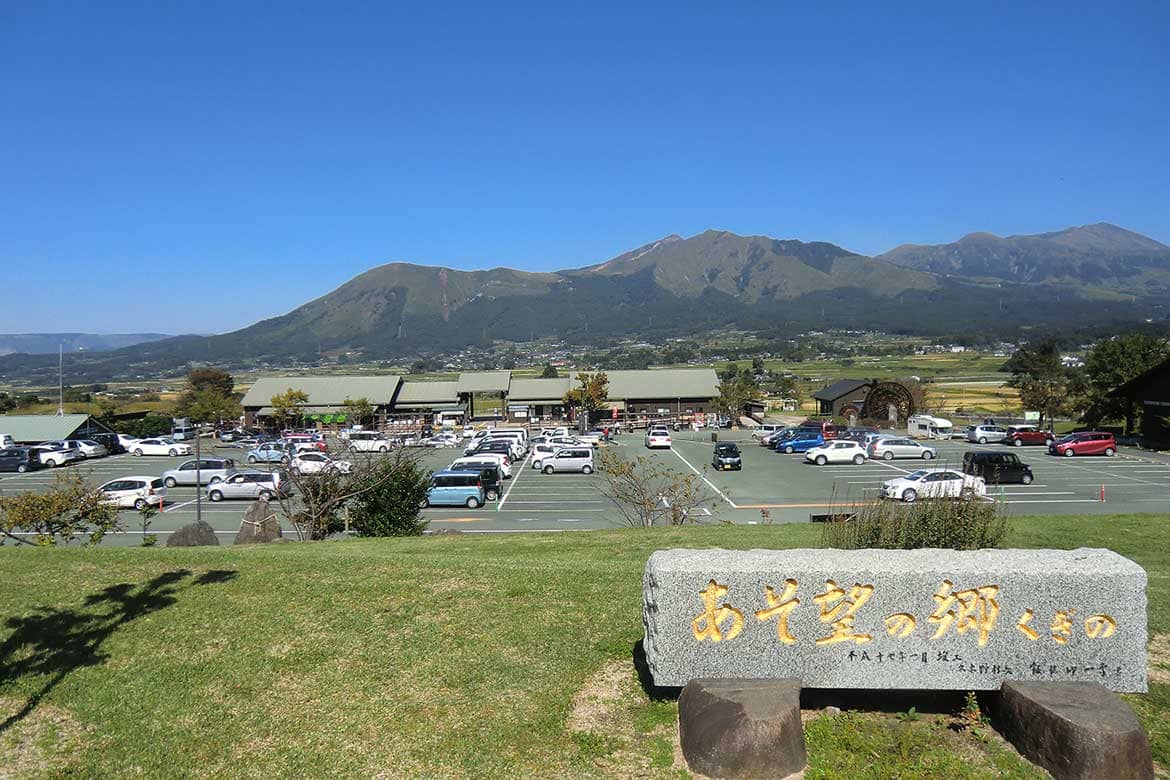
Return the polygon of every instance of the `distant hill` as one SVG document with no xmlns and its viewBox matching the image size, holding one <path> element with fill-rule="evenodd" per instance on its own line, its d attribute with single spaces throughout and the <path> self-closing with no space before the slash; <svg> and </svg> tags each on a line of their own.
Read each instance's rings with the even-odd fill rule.
<svg viewBox="0 0 1170 780">
<path fill-rule="evenodd" d="M 0 334 L 0 356 L 16 353 L 39 354 L 57 354 L 60 345 L 67 352 L 84 351 L 97 352 L 111 350 L 142 343 L 171 338 L 170 334 L 152 333 L 107 334 L 66 333 L 28 333 L 24 334 Z"/>
<path fill-rule="evenodd" d="M 73 354 L 65 366 L 71 381 L 97 381 L 111 377 L 150 378 L 197 363 L 266 368 L 298 361 L 312 362 L 329 352 L 355 352 L 363 359 L 407 359 L 423 352 L 451 352 L 501 341 L 527 341 L 549 336 L 580 345 L 625 338 L 654 339 L 699 335 L 721 327 L 788 335 L 817 328 L 870 329 L 934 336 L 979 332 L 1008 337 L 1027 327 L 1120 327 L 1147 319 L 1164 319 L 1170 303 L 1170 286 L 1159 286 L 1164 269 L 1161 244 L 1113 226 L 1091 226 L 1048 234 L 1003 239 L 976 233 L 950 247 L 903 247 L 873 259 L 829 243 L 783 240 L 711 230 L 686 239 L 672 234 L 595 265 L 546 274 L 501 268 L 470 272 L 398 262 L 378 266 L 288 313 L 227 334 L 177 337 L 96 353 Z M 46 379 L 56 371 L 56 357 L 23 354 L 0 357 L 0 378 Z M 1125 290 L 1120 279 L 1139 269 L 1149 285 Z"/>
<path fill-rule="evenodd" d="M 1049 233 L 1001 237 L 988 233 L 971 233 L 954 243 L 938 245 L 903 245 L 877 257 L 900 266 L 933 273 L 980 279 L 1086 286 L 1137 294 L 1164 294 L 1170 292 L 1170 247 L 1141 235 L 1107 223 L 1098 223 Z"/>
</svg>

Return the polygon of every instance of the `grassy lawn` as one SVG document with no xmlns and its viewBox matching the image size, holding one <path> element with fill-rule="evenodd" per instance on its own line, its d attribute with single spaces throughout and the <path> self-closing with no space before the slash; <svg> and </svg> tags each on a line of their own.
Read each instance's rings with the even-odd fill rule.
<svg viewBox="0 0 1170 780">
<path fill-rule="evenodd" d="M 0 776 L 105 777 L 141 776 L 254 777 L 480 777 L 685 776 L 675 746 L 676 702 L 651 699 L 637 682 L 630 655 L 641 634 L 641 572 L 651 550 L 669 546 L 777 547 L 816 546 L 820 529 L 803 525 L 489 536 L 448 535 L 414 539 L 174 550 L 133 548 L 0 550 Z M 910 716 L 848 710 L 808 721 L 809 777 L 1040 777 L 987 728 L 959 733 L 947 728 L 945 714 Z M 1151 633 L 1170 635 L 1170 546 L 1166 541 L 1166 516 L 1019 518 L 1011 543 L 1016 546 L 1108 546 L 1142 563 L 1150 574 Z M 1170 766 L 1170 685 L 1162 682 L 1145 697 L 1131 697 L 1151 734 L 1157 761 Z"/>
</svg>

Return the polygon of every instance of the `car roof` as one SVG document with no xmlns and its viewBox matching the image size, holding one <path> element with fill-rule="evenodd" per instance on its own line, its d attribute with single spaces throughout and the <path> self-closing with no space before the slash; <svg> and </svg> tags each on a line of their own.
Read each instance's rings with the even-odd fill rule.
<svg viewBox="0 0 1170 780">
<path fill-rule="evenodd" d="M 442 469 L 444 470 L 435 471 L 431 476 L 462 476 L 472 472 L 464 470 Z"/>
<path fill-rule="evenodd" d="M 126 475 L 112 478 L 103 483 L 103 485 L 118 481 L 127 480 L 143 480 L 152 482 L 161 478 L 156 475 Z"/>
</svg>

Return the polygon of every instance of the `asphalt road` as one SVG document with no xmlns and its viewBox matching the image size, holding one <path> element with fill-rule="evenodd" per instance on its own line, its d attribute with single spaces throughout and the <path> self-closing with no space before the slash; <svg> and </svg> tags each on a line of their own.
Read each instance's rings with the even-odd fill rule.
<svg viewBox="0 0 1170 780">
<path fill-rule="evenodd" d="M 800 455 L 785 455 L 757 446 L 745 432 L 719 431 L 720 439 L 740 441 L 745 469 L 737 472 L 715 472 L 710 465 L 712 445 L 709 432 L 676 433 L 672 450 L 645 450 L 640 434 L 624 434 L 613 444 L 624 457 L 646 456 L 672 468 L 699 474 L 711 492 L 712 508 L 696 517 L 699 522 L 808 522 L 810 514 L 827 512 L 833 506 L 872 496 L 883 481 L 926 465 L 960 465 L 963 453 L 971 449 L 998 449 L 999 445 L 974 445 L 963 442 L 938 442 L 939 459 L 927 462 L 902 460 L 869 462 L 862 465 L 813 466 Z M 1012 449 L 1033 468 L 1036 479 L 1032 485 L 989 486 L 989 500 L 1003 501 L 1015 515 L 1091 514 L 1162 511 L 1170 507 L 1170 463 L 1132 449 L 1111 458 L 1060 458 L 1047 455 L 1042 447 Z M 478 509 L 432 508 L 423 511 L 433 530 L 447 528 L 482 533 L 581 530 L 623 526 L 621 516 L 600 490 L 600 474 L 539 474 L 527 461 L 514 467 L 514 477 L 505 482 L 503 497 Z M 188 458 L 114 456 L 67 467 L 80 473 L 95 486 L 118 476 L 158 475 Z M 167 503 L 146 532 L 158 534 L 162 543 L 167 534 L 196 519 L 195 487 L 169 488 Z M 200 515 L 215 529 L 223 545 L 231 543 L 248 506 L 246 500 L 215 503 L 203 499 Z M 0 492 L 46 489 L 57 479 L 57 470 L 42 470 L 31 474 L 0 474 Z M 127 532 L 109 536 L 104 544 L 139 544 L 143 533 L 137 512 L 127 511 L 121 516 Z M 422 451 L 421 456 L 427 469 L 442 469 L 461 453 L 454 449 Z M 243 460 L 241 450 L 219 447 L 214 454 Z"/>
</svg>

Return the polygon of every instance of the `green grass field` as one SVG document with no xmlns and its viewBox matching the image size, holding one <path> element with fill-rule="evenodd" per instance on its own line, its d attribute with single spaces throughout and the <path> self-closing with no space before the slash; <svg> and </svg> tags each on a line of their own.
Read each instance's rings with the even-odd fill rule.
<svg viewBox="0 0 1170 780">
<path fill-rule="evenodd" d="M 685 776 L 675 744 L 677 706 L 673 700 L 652 701 L 638 684 L 630 656 L 641 633 L 641 571 L 651 550 L 673 546 L 773 547 L 816 546 L 820 530 L 811 524 L 493 536 L 450 536 L 237 548 L 0 550 L 0 766 L 16 777 L 486 777 Z M 915 717 L 849 711 L 809 721 L 810 777 L 1041 777 L 986 727 L 960 733 L 947 728 L 945 714 Z M 1165 532 L 1167 516 L 1018 518 L 1012 546 L 1108 546 L 1134 558 L 1149 571 L 1151 645 L 1161 648 L 1170 632 L 1170 557 Z M 1145 697 L 1130 697 L 1148 727 L 1158 762 L 1170 767 L 1170 657 L 1162 654 L 1159 681 Z"/>
</svg>

